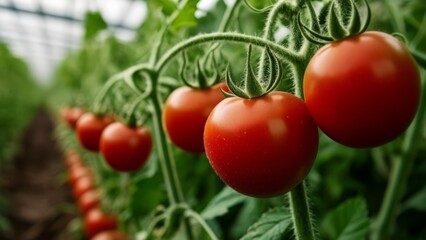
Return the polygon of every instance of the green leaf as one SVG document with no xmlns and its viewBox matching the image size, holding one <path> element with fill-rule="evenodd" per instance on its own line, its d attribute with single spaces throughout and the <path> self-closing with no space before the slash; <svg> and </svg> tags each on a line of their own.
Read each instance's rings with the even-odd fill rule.
<svg viewBox="0 0 426 240">
<path fill-rule="evenodd" d="M 291 228 L 292 224 L 291 214 L 290 214 L 289 210 L 282 207 L 278 207 L 271 210 L 262 215 L 260 219 L 253 225 L 249 228 L 247 233 L 243 236 L 241 240 L 250 240 L 254 239 L 259 240 L 279 240 L 283 239 L 284 234 Z"/>
<path fill-rule="evenodd" d="M 165 16 L 169 16 L 177 9 L 177 5 L 171 0 L 154 0 L 157 1 L 162 7 L 162 11 Z"/>
<path fill-rule="evenodd" d="M 211 200 L 207 206 L 200 215 L 205 219 L 212 219 L 216 217 L 221 216 L 227 213 L 231 207 L 232 207 L 248 199 L 249 198 L 245 196 L 238 193 L 229 187 L 225 187 L 216 197 Z"/>
<path fill-rule="evenodd" d="M 182 7 L 175 11 L 175 15 L 172 16 L 170 24 L 170 31 L 174 33 L 178 31 L 180 28 L 192 26 L 196 26 L 198 22 L 197 18 L 195 17 L 195 13 L 197 9 L 197 5 L 199 1 L 200 0 L 184 0 L 181 5 Z"/>
<path fill-rule="evenodd" d="M 346 201 L 342 204 L 327 214 L 323 221 L 321 226 L 324 234 L 328 239 L 339 240 L 356 240 L 365 239 L 369 229 L 369 223 L 367 206 L 364 198 L 358 197 Z"/>
<path fill-rule="evenodd" d="M 423 187 L 422 189 L 415 194 L 403 204 L 403 210 L 413 209 L 416 210 L 422 211 L 426 211 L 426 187 Z"/>
<path fill-rule="evenodd" d="M 99 32 L 109 27 L 102 17 L 102 15 L 98 12 L 87 12 L 85 16 L 84 25 L 85 30 L 84 41 L 88 41 L 94 38 L 97 34 Z"/>
</svg>

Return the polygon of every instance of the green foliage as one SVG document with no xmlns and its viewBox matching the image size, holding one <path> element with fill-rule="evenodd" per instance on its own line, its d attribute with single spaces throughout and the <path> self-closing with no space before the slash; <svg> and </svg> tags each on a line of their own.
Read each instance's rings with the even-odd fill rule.
<svg viewBox="0 0 426 240">
<path fill-rule="evenodd" d="M 249 228 L 247 234 L 243 236 L 242 240 L 254 240 L 252 239 L 261 240 L 280 240 L 285 233 L 290 230 L 292 226 L 292 222 L 291 215 L 288 209 L 283 208 L 279 207 L 271 210 L 262 215 L 260 219 L 253 225 Z"/>
<path fill-rule="evenodd" d="M 107 24 L 104 20 L 99 12 L 87 12 L 85 16 L 84 23 L 85 32 L 84 37 L 84 41 L 88 41 L 94 38 L 99 32 L 108 28 Z"/>
<path fill-rule="evenodd" d="M 345 240 L 358 240 L 365 239 L 369 229 L 369 222 L 366 201 L 362 198 L 359 197 L 345 201 L 345 202 L 335 209 L 331 210 L 325 217 L 323 221 L 321 226 L 323 235 L 328 239 Z"/>
</svg>

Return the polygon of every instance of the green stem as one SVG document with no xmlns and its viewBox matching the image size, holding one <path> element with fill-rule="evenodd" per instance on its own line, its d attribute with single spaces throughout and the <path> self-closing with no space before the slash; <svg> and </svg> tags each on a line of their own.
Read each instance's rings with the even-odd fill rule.
<svg viewBox="0 0 426 240">
<path fill-rule="evenodd" d="M 269 46 L 270 49 L 277 54 L 277 57 L 281 60 L 289 62 L 298 62 L 302 57 L 293 52 L 285 48 L 280 45 L 268 40 L 244 34 L 236 33 L 209 33 L 207 34 L 202 34 L 188 39 L 176 45 L 165 53 L 163 55 L 160 59 L 155 66 L 155 71 L 160 72 L 166 65 L 174 57 L 182 51 L 188 48 L 193 47 L 199 44 L 215 41 L 224 41 L 237 42 L 255 45 L 255 46 L 264 47 Z"/>
<path fill-rule="evenodd" d="M 95 114 L 101 114 L 101 110 L 102 102 L 103 101 L 105 97 L 115 84 L 122 80 L 122 75 L 121 73 L 113 75 L 111 78 L 110 77 L 100 91 L 96 96 L 94 100 L 93 110 Z"/>
<path fill-rule="evenodd" d="M 389 235 L 390 229 L 396 218 L 397 212 L 397 207 L 405 191 L 411 169 L 415 159 L 415 152 L 417 148 L 418 140 L 421 136 L 422 131 L 424 124 L 424 120 L 426 108 L 426 84 L 424 80 L 423 84 L 421 102 L 417 115 L 413 123 L 408 130 L 405 136 L 402 148 L 401 154 L 395 158 L 394 165 L 391 171 L 390 178 L 380 210 L 375 223 L 371 237 L 372 240 L 381 240 L 388 239 Z"/>
<path fill-rule="evenodd" d="M 231 21 L 230 21 L 236 10 L 242 1 L 243 0 L 236 0 L 234 4 L 231 6 L 227 8 L 226 12 L 225 12 L 219 27 L 217 30 L 217 32 L 225 32 L 228 27 Z"/>
<path fill-rule="evenodd" d="M 155 140 L 158 157 L 162 171 L 170 205 L 173 205 L 181 203 L 186 203 L 182 192 L 181 187 L 176 169 L 175 163 L 171 149 L 169 144 L 168 144 L 164 130 L 161 124 L 162 122 L 162 112 L 161 97 L 157 88 L 159 84 L 153 84 L 158 82 L 158 73 L 150 71 L 148 76 L 148 80 L 152 82 L 152 94 L 150 98 L 152 107 L 152 121 L 153 123 Z M 184 227 L 186 231 L 188 240 L 194 239 L 193 233 L 188 220 L 184 218 Z"/>
<path fill-rule="evenodd" d="M 150 57 L 149 62 L 151 67 L 152 66 L 156 63 L 157 59 L 158 60 L 162 44 L 163 44 L 165 36 L 169 27 L 168 25 L 165 25 L 160 31 L 158 35 L 159 36 L 155 38 L 155 42 L 154 42 Z"/>
<path fill-rule="evenodd" d="M 192 218 L 198 222 L 203 228 L 209 236 L 211 240 L 219 240 L 218 238 L 212 230 L 207 223 L 198 213 L 193 211 L 189 209 L 184 213 L 187 215 L 187 216 Z"/>
<path fill-rule="evenodd" d="M 398 14 L 398 10 L 393 0 L 384 0 L 384 3 L 390 15 L 389 17 L 394 30 L 398 31 L 405 35 L 406 34 L 406 30 L 404 22 L 404 19 L 400 16 L 402 16 L 399 12 Z"/>
<path fill-rule="evenodd" d="M 286 0 L 282 0 L 275 4 L 271 10 L 268 15 L 267 21 L 265 26 L 263 35 L 263 39 L 270 40 L 271 40 L 273 36 L 273 32 L 276 20 L 279 14 L 281 9 L 285 6 L 287 1 Z M 261 57 L 260 56 L 259 64 L 258 79 L 262 81 L 264 77 L 266 61 L 267 57 L 266 50 L 263 50 Z"/>
<path fill-rule="evenodd" d="M 294 227 L 295 235 L 297 240 L 312 240 L 316 239 L 315 234 L 311 220 L 311 214 L 309 209 L 309 205 L 305 188 L 305 183 L 303 182 L 290 191 L 289 195 L 290 205 L 290 210 L 291 210 Z"/>
</svg>

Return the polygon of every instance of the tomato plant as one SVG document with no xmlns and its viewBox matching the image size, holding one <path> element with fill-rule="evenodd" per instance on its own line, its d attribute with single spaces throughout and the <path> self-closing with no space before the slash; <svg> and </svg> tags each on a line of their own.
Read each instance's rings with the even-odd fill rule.
<svg viewBox="0 0 426 240">
<path fill-rule="evenodd" d="M 415 116 L 419 104 L 420 94 L 420 81 L 418 69 L 407 48 L 396 38 L 388 34 L 380 32 L 366 32 L 359 35 L 328 44 L 321 48 L 310 61 L 305 73 L 304 82 L 304 89 L 307 105 L 313 117 L 322 131 L 334 140 L 344 145 L 363 148 L 380 146 L 394 139 L 403 133 Z"/>
<path fill-rule="evenodd" d="M 99 143 L 101 134 L 105 127 L 114 122 L 113 118 L 109 116 L 97 116 L 92 113 L 86 113 L 81 116 L 77 122 L 76 127 L 78 138 L 82 146 L 91 151 L 97 152 L 99 149 Z"/>
<path fill-rule="evenodd" d="M 84 220 L 84 224 L 86 235 L 89 239 L 90 238 L 103 231 L 109 230 L 113 230 L 117 228 L 117 217 L 113 215 L 108 215 L 104 213 L 101 209 L 97 208 L 94 208 L 91 210 L 85 215 Z"/>
<path fill-rule="evenodd" d="M 169 138 L 176 146 L 186 151 L 194 153 L 204 153 L 203 136 L 204 126 L 210 112 L 217 104 L 225 98 L 221 90 L 227 84 L 221 83 L 212 87 L 204 89 L 195 89 L 185 86 L 179 88 L 173 91 L 168 98 L 165 104 L 163 112 L 163 124 Z"/>
<path fill-rule="evenodd" d="M 125 172 L 135 171 L 141 167 L 147 162 L 152 146 L 152 140 L 151 135 L 148 129 L 144 127 L 130 127 L 123 123 L 117 122 L 106 127 L 101 136 L 100 141 L 100 151 L 109 165 L 115 170 Z"/>
<path fill-rule="evenodd" d="M 318 130 L 303 101 L 291 94 L 282 92 L 274 92 L 263 97 L 254 99 L 228 98 L 217 105 L 211 113 L 205 125 L 204 140 L 207 156 L 213 168 L 223 181 L 236 190 L 244 194 L 257 197 L 268 197 L 283 194 L 301 182 L 308 173 L 312 165 L 316 155 L 318 144 Z"/>
</svg>

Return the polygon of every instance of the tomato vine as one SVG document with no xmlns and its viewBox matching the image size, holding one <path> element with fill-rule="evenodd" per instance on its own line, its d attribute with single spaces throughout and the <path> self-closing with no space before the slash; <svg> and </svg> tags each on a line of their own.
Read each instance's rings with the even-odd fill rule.
<svg viewBox="0 0 426 240">
<path fill-rule="evenodd" d="M 152 129 L 154 144 L 168 199 L 168 206 L 160 210 L 146 234 L 153 234 L 155 228 L 162 224 L 166 226 L 160 236 L 167 237 L 175 221 L 183 223 L 187 239 L 196 239 L 191 220 L 197 222 L 211 239 L 219 239 L 212 228 L 200 214 L 191 207 L 183 192 L 176 166 L 173 148 L 170 141 L 174 140 L 166 130 L 167 124 L 164 119 L 164 98 L 162 78 L 170 63 L 182 54 L 201 46 L 208 46 L 209 52 L 220 51 L 221 43 L 225 42 L 248 46 L 244 82 L 232 80 L 230 68 L 223 74 L 230 91 L 221 90 L 228 98 L 219 103 L 213 111 L 209 108 L 202 110 L 210 114 L 204 129 L 204 146 L 207 150 L 206 154 L 213 168 L 223 181 L 238 191 L 250 196 L 261 197 L 276 196 L 288 192 L 287 196 L 295 239 L 300 240 L 316 239 L 317 231 L 314 226 L 305 178 L 313 163 L 318 145 L 317 125 L 326 134 L 329 134 L 310 106 L 311 93 L 302 87 L 310 76 L 310 67 L 320 51 L 320 45 L 332 42 L 333 46 L 350 41 L 355 38 L 365 36 L 371 13 L 368 3 L 364 1 L 366 9 L 362 12 L 360 7 L 351 0 L 350 8 L 341 1 L 335 1 L 324 3 L 319 13 L 312 1 L 292 1 L 280 0 L 268 7 L 259 10 L 246 1 L 236 0 L 234 4 L 228 7 L 216 32 L 200 34 L 181 41 L 166 51 L 162 49 L 173 23 L 178 17 L 180 13 L 190 1 L 180 1 L 173 13 L 165 20 L 152 45 L 148 60 L 144 63 L 134 65 L 112 76 L 97 95 L 93 105 L 93 112 L 98 115 L 106 113 L 105 100 L 119 83 L 123 83 L 137 96 L 128 112 L 128 124 L 133 127 L 139 125 L 135 113 L 139 104 L 145 105 L 142 122 L 147 123 Z M 423 127 L 425 103 L 425 97 L 423 93 L 417 118 L 406 134 L 400 153 L 394 162 L 389 184 L 382 207 L 371 233 L 373 239 L 385 239 L 387 235 L 414 160 L 415 144 Z M 232 19 L 236 17 L 239 8 L 243 7 L 243 2 L 256 12 L 267 12 L 267 18 L 262 37 L 242 33 L 227 31 Z M 244 114 L 264 116 L 261 120 L 251 117 L 250 128 L 242 129 L 242 134 L 231 134 L 226 123 L 217 123 L 212 120 L 216 115 L 230 116 L 236 112 L 227 112 L 224 105 L 239 102 L 246 107 Z M 282 134 L 269 130 L 269 135 L 259 130 L 255 137 L 249 130 L 269 125 L 272 118 L 288 127 Z M 270 184 L 258 184 L 256 170 L 262 172 L 261 163 L 274 166 L 292 180 L 281 182 L 280 176 L 265 171 L 258 175 Z M 279 21 L 288 27 L 290 36 L 288 42 L 280 43 L 273 37 Z M 332 99 L 331 107 L 324 104 L 329 92 L 315 100 L 321 113 L 325 112 L 324 108 L 334 109 L 338 100 Z M 276 92 L 277 86 L 284 81 L 288 81 L 294 94 Z M 252 67 L 252 46 L 256 46 L 260 53 L 257 69 Z M 256 168 L 234 166 L 227 160 L 243 165 L 242 157 Z M 256 148 L 264 142 L 271 145 L 267 154 Z M 175 142 L 176 145 L 189 152 L 202 153 L 204 148 L 200 147 L 193 151 L 189 148 L 180 146 Z M 285 107 L 297 105 L 295 120 L 289 120 L 295 115 Z M 257 104 L 265 104 L 254 113 L 247 107 Z M 302 132 L 296 135 L 290 128 L 295 121 L 299 124 L 295 129 Z M 393 24 L 405 31 L 400 20 L 396 19 Z M 211 86 L 204 81 L 199 84 L 200 88 L 207 89 Z M 243 142 L 245 148 L 238 149 L 236 142 Z M 414 83 L 421 83 L 414 73 L 412 79 Z M 413 70 L 417 68 L 413 61 L 408 63 Z M 344 76 L 338 76 L 338 81 L 348 81 Z M 226 156 L 213 152 L 220 148 Z M 185 56 L 181 71 L 187 65 Z M 272 113 L 264 113 L 271 105 Z M 355 83 L 360 76 L 353 74 Z M 286 142 L 288 136 L 293 136 L 292 141 Z M 281 160 L 286 166 L 275 164 Z M 238 120 L 239 126 L 243 125 L 243 120 Z M 196 62 L 200 74 L 200 62 Z M 414 84 L 414 90 L 420 90 L 418 86 Z M 273 106 L 276 97 L 279 104 Z M 185 78 L 186 85 L 193 87 Z M 256 136 L 264 137 L 257 142 Z M 396 139 L 395 135 L 385 141 Z M 417 107 L 417 98 L 412 109 Z M 227 149 L 226 144 L 235 145 Z M 301 153 L 299 147 L 308 153 Z M 333 114 L 326 113 L 327 119 Z M 290 150 L 285 148 L 294 144 Z M 334 139 L 342 144 L 351 145 Z M 365 138 L 361 138 L 360 142 L 365 142 Z M 366 18 L 362 25 L 361 18 Z M 347 122 L 341 121 L 343 127 Z M 270 191 L 265 185 L 274 189 Z M 407 50 L 407 58 L 411 58 Z M 189 120 L 181 120 L 187 124 Z M 250 143 L 246 138 L 250 135 Z M 285 173 L 289 169 L 293 170 Z"/>
</svg>

